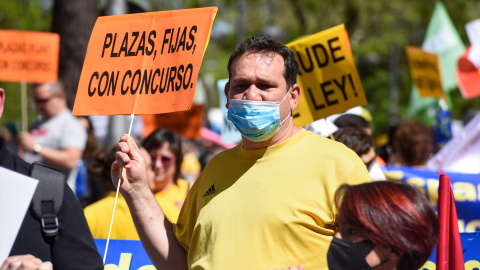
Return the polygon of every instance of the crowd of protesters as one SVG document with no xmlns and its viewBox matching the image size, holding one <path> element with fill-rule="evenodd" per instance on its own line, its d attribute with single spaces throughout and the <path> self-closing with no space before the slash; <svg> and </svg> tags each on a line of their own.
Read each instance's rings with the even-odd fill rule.
<svg viewBox="0 0 480 270">
<path fill-rule="evenodd" d="M 40 161 L 65 173 L 68 185 L 85 210 L 81 222 L 88 225 L 94 238 L 107 238 L 120 168 L 127 168 L 117 205 L 116 222 L 112 229 L 111 239 L 140 239 L 155 265 L 176 268 L 228 269 L 231 264 L 240 269 L 270 269 L 299 265 L 303 269 L 327 268 L 327 253 L 331 269 L 341 269 L 331 265 L 367 266 L 390 265 L 392 269 L 405 264 L 405 269 L 413 269 L 426 260 L 435 243 L 438 226 L 430 205 L 413 189 L 395 185 L 368 183 L 372 180 L 387 183 L 381 168 L 385 163 L 395 166 L 423 167 L 434 153 L 434 136 L 428 128 L 418 122 L 403 122 L 391 130 L 388 144 L 376 148 L 369 121 L 360 115 L 344 114 L 332 122 L 338 129 L 328 136 L 322 136 L 293 125 L 292 113 L 299 100 L 300 88 L 296 82 L 298 66 L 290 50 L 271 38 L 249 38 L 237 48 L 228 63 L 229 79 L 225 89 L 228 100 L 229 118 L 243 135 L 237 146 L 218 154 L 224 147 L 204 138 L 189 139 L 170 130 L 160 127 L 147 136 L 122 136 L 119 143 L 113 147 L 100 140 L 90 117 L 73 117 L 66 104 L 61 82 L 34 86 L 33 99 L 41 119 L 33 124 L 29 131 L 13 135 L 6 128 L 2 129 L 3 151 L 8 148 L 29 162 Z M 425 229 L 425 235 L 431 234 L 431 241 L 423 246 L 414 241 L 416 236 L 405 234 L 421 251 L 421 256 L 394 239 L 386 239 L 380 232 L 374 237 L 369 237 L 372 226 L 381 231 L 383 224 L 369 224 L 364 217 L 356 216 L 360 210 L 353 207 L 355 200 L 369 200 L 358 196 L 371 194 L 388 200 L 388 190 L 411 199 L 412 209 L 421 204 L 428 216 L 428 223 L 404 225 Z M 258 128 L 244 123 L 244 108 L 253 100 L 258 107 L 275 105 L 279 115 L 265 133 L 258 134 Z M 362 248 L 380 255 L 371 263 L 364 258 L 371 253 L 360 254 L 359 262 L 343 258 L 342 246 L 352 242 L 363 243 Z M 353 240 L 348 238 L 346 226 L 354 226 L 361 235 Z M 41 257 L 42 261 L 56 262 L 54 257 Z M 239 246 L 233 255 L 228 245 Z M 398 218 L 413 214 L 398 212 Z M 0 92 L 3 110 L 4 91 Z M 147 217 L 155 216 L 156 220 L 145 221 Z M 138 168 L 130 164 L 139 160 Z M 336 208 L 341 208 L 338 220 Z"/>
</svg>

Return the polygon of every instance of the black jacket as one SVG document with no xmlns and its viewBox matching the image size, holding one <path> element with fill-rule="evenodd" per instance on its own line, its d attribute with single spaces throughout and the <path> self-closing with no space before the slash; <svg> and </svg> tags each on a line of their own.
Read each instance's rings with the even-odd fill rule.
<svg viewBox="0 0 480 270">
<path fill-rule="evenodd" d="M 72 190 L 65 183 L 64 196 L 62 206 L 58 215 L 59 231 L 55 239 L 51 239 L 43 235 L 40 220 L 34 218 L 31 207 L 29 209 L 26 214 L 9 256 L 18 255 L 30 254 L 44 261 L 51 261 L 55 270 L 69 269 L 100 269 L 104 269 L 103 265 L 102 258 L 98 252 L 84 215 L 83 210 Z M 0 166 L 27 176 L 31 165 L 17 156 L 9 152 L 6 147 L 6 140 L 0 135 Z"/>
</svg>

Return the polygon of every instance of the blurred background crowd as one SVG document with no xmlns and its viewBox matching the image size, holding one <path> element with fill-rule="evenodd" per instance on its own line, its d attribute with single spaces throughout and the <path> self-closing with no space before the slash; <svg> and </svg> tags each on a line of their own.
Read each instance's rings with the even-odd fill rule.
<svg viewBox="0 0 480 270">
<path fill-rule="evenodd" d="M 251 35 L 266 34 L 279 38 L 283 43 L 344 23 L 349 34 L 352 50 L 369 105 L 352 109 L 341 115 L 336 115 L 313 123 L 303 128 L 344 143 L 360 156 L 375 181 L 387 179 L 382 169 L 385 164 L 434 169 L 446 168 L 452 171 L 467 173 L 480 173 L 480 161 L 466 164 L 458 159 L 459 166 L 447 166 L 445 161 L 452 157 L 440 150 L 457 137 L 477 148 L 476 141 L 468 141 L 471 136 L 478 133 L 480 103 L 479 99 L 464 99 L 456 86 L 448 90 L 449 100 L 448 111 L 436 101 L 415 99 L 404 48 L 408 45 L 421 46 L 435 4 L 434 0 L 422 1 L 374 1 L 279 0 L 246 0 L 228 1 L 194 0 L 171 1 L 161 0 L 93 0 L 87 1 L 49 0 L 2 0 L 0 4 L 0 29 L 9 29 L 58 32 L 61 36 L 60 47 L 59 83 L 27 86 L 31 108 L 28 115 L 29 131 L 20 130 L 20 98 L 19 83 L 0 83 L 8 94 L 0 132 L 9 142 L 10 149 L 30 162 L 40 160 L 69 174 L 68 183 L 81 202 L 95 238 L 104 238 L 105 231 L 94 232 L 95 222 L 106 222 L 114 189 L 109 175 L 115 146 L 121 134 L 126 133 L 131 120 L 129 116 L 94 116 L 73 118 L 71 113 L 90 33 L 98 16 L 211 6 L 220 6 L 201 67 L 192 110 L 158 116 L 134 116 L 132 134 L 144 149 L 146 161 L 150 163 L 151 189 L 170 218 L 175 219 L 189 188 L 211 157 L 235 144 L 222 142 L 221 132 L 226 120 L 221 111 L 220 96 L 224 89 L 217 89 L 217 81 L 228 77 L 226 66 L 228 56 L 238 42 Z M 467 41 L 464 24 L 478 17 L 480 2 L 471 0 L 443 2 L 461 39 Z M 66 122 L 57 125 L 64 127 L 68 123 L 68 134 L 57 134 L 54 142 L 39 142 L 38 138 L 44 136 L 43 122 L 66 112 Z M 135 236 L 128 235 L 126 239 L 139 239 Z M 123 210 L 129 212 L 125 203 Z"/>
</svg>

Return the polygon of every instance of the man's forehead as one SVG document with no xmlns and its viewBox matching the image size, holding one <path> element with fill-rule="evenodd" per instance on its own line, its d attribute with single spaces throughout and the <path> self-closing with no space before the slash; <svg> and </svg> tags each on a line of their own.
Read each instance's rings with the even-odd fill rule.
<svg viewBox="0 0 480 270">
<path fill-rule="evenodd" d="M 272 52 L 247 52 L 236 58 L 232 65 L 232 80 L 239 79 L 238 77 L 242 77 L 242 75 L 237 72 L 243 73 L 239 69 L 239 63 L 245 67 L 245 65 L 253 65 L 258 64 L 257 67 L 262 66 L 266 66 L 268 70 L 273 71 L 277 67 L 281 68 L 282 78 L 285 72 L 284 62 L 282 57 L 278 53 Z M 269 77 L 274 74 L 268 72 L 268 74 L 263 74 Z M 244 61 L 250 62 L 247 64 Z M 255 61 L 253 63 L 250 61 Z M 261 74 L 256 74 L 260 76 Z"/>
<path fill-rule="evenodd" d="M 249 51 L 237 57 L 233 63 L 231 64 L 235 65 L 238 61 L 238 60 L 245 59 L 256 59 L 257 62 L 261 62 L 263 63 L 270 64 L 276 61 L 280 61 L 283 65 L 284 63 L 283 59 L 281 55 L 275 52 L 267 51 Z"/>
<path fill-rule="evenodd" d="M 33 92 L 34 92 L 35 95 L 48 95 L 52 93 L 53 92 L 51 88 L 46 85 L 39 85 L 35 87 Z"/>
</svg>

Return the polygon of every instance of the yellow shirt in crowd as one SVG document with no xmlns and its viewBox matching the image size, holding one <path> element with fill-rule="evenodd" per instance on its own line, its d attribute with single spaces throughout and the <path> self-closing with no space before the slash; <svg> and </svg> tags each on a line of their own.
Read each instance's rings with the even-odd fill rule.
<svg viewBox="0 0 480 270">
<path fill-rule="evenodd" d="M 115 193 L 111 192 L 107 197 L 88 206 L 84 210 L 85 216 L 93 236 L 96 239 L 107 239 L 115 198 Z M 189 186 L 187 181 L 183 179 L 178 179 L 177 185 L 173 185 L 166 191 L 155 194 L 155 197 L 162 208 L 166 217 L 172 222 L 176 222 L 178 217 L 181 206 L 186 196 Z M 112 239 L 139 240 L 129 209 L 125 200 L 121 194 L 119 194 L 117 202 L 116 210 L 110 238 Z"/>
</svg>

